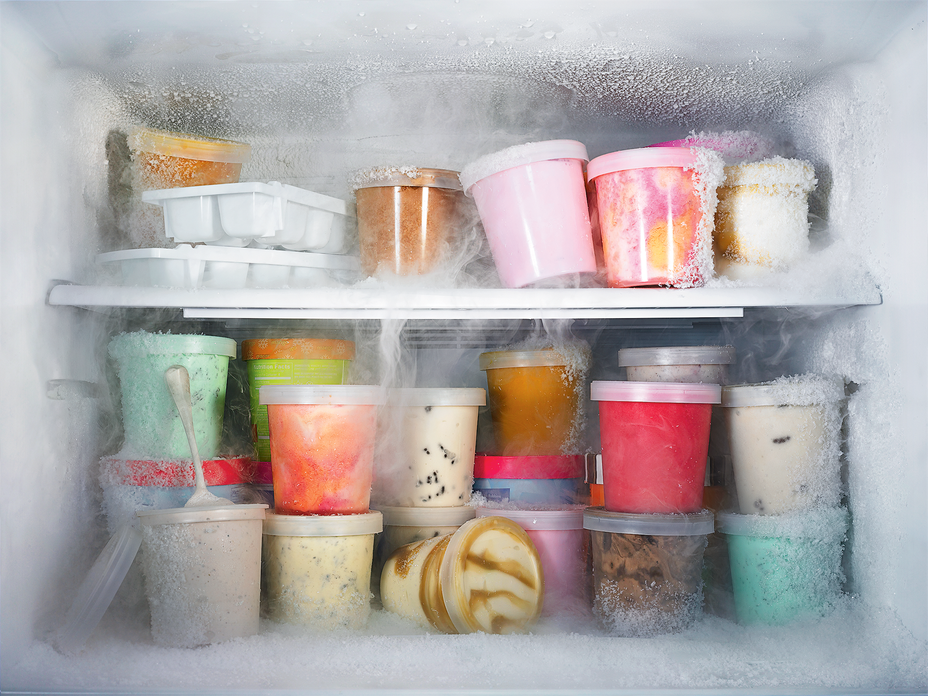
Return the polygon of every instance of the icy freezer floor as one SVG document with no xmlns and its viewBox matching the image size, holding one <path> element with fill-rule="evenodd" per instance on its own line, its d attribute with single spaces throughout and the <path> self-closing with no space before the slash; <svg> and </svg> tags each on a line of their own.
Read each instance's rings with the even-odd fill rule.
<svg viewBox="0 0 928 696">
<path fill-rule="evenodd" d="M 259 636 L 192 650 L 153 647 L 147 629 L 101 625 L 78 657 L 63 657 L 42 641 L 33 643 L 23 660 L 4 677 L 4 690 L 112 690 L 117 692 L 184 689 L 226 692 L 230 690 L 435 689 L 468 690 L 506 689 L 551 690 L 679 689 L 811 691 L 920 692 L 928 691 L 928 646 L 912 637 L 895 616 L 850 601 L 830 616 L 817 621 L 783 628 L 747 628 L 709 615 L 685 633 L 657 638 L 617 638 L 598 633 L 586 622 L 542 621 L 531 635 L 509 636 L 428 634 L 384 611 L 375 611 L 366 631 L 314 635 L 275 624 L 265 624 Z"/>
</svg>

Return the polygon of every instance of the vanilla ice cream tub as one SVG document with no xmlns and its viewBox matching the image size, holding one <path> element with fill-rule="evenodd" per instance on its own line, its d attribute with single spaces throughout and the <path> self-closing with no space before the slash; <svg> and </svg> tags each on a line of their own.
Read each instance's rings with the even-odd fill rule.
<svg viewBox="0 0 928 696">
<path fill-rule="evenodd" d="M 372 512 L 348 515 L 286 515 L 268 514 L 265 521 L 262 560 L 266 613 L 269 619 L 286 623 L 299 624 L 322 630 L 329 630 L 341 627 L 358 628 L 367 622 L 370 612 L 370 578 L 375 534 L 383 530 L 383 518 L 380 512 Z"/>
</svg>

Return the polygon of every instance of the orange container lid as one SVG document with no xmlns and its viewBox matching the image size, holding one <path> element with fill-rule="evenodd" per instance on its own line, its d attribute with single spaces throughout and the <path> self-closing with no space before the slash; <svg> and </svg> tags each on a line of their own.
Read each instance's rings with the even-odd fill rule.
<svg viewBox="0 0 928 696">
<path fill-rule="evenodd" d="M 355 345 L 353 341 L 329 339 L 289 338 L 281 339 L 249 339 L 242 342 L 242 360 L 269 359 L 326 360 L 349 360 L 354 358 L 355 352 Z"/>
</svg>

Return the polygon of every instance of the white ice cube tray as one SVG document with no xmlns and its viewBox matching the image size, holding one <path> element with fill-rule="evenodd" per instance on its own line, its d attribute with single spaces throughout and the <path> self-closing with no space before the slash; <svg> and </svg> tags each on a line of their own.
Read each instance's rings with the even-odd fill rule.
<svg viewBox="0 0 928 696">
<path fill-rule="evenodd" d="M 201 288 L 235 289 L 248 288 L 308 288 L 355 282 L 358 278 L 360 265 L 357 257 L 351 256 L 267 249 L 180 245 L 173 249 L 148 248 L 103 253 L 97 256 L 97 263 L 120 265 L 124 285 L 196 289 Z"/>
<path fill-rule="evenodd" d="M 200 186 L 148 191 L 142 192 L 142 200 L 163 207 L 166 235 L 178 243 L 204 243 L 223 246 L 241 247 L 253 242 L 262 246 L 280 246 L 290 250 L 326 253 L 344 253 L 346 221 L 355 215 L 352 205 L 343 200 L 276 182 L 247 182 L 243 183 Z"/>
</svg>

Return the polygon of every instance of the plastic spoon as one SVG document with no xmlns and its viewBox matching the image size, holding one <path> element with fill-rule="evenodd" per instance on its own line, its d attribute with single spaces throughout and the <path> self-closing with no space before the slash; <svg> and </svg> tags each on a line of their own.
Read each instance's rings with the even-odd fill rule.
<svg viewBox="0 0 928 696">
<path fill-rule="evenodd" d="M 183 424 L 191 451 L 195 470 L 195 491 L 184 507 L 229 504 L 234 504 L 230 500 L 215 495 L 208 491 L 206 485 L 193 427 L 191 394 L 188 370 L 180 365 L 174 365 L 165 370 L 165 379 Z"/>
</svg>

